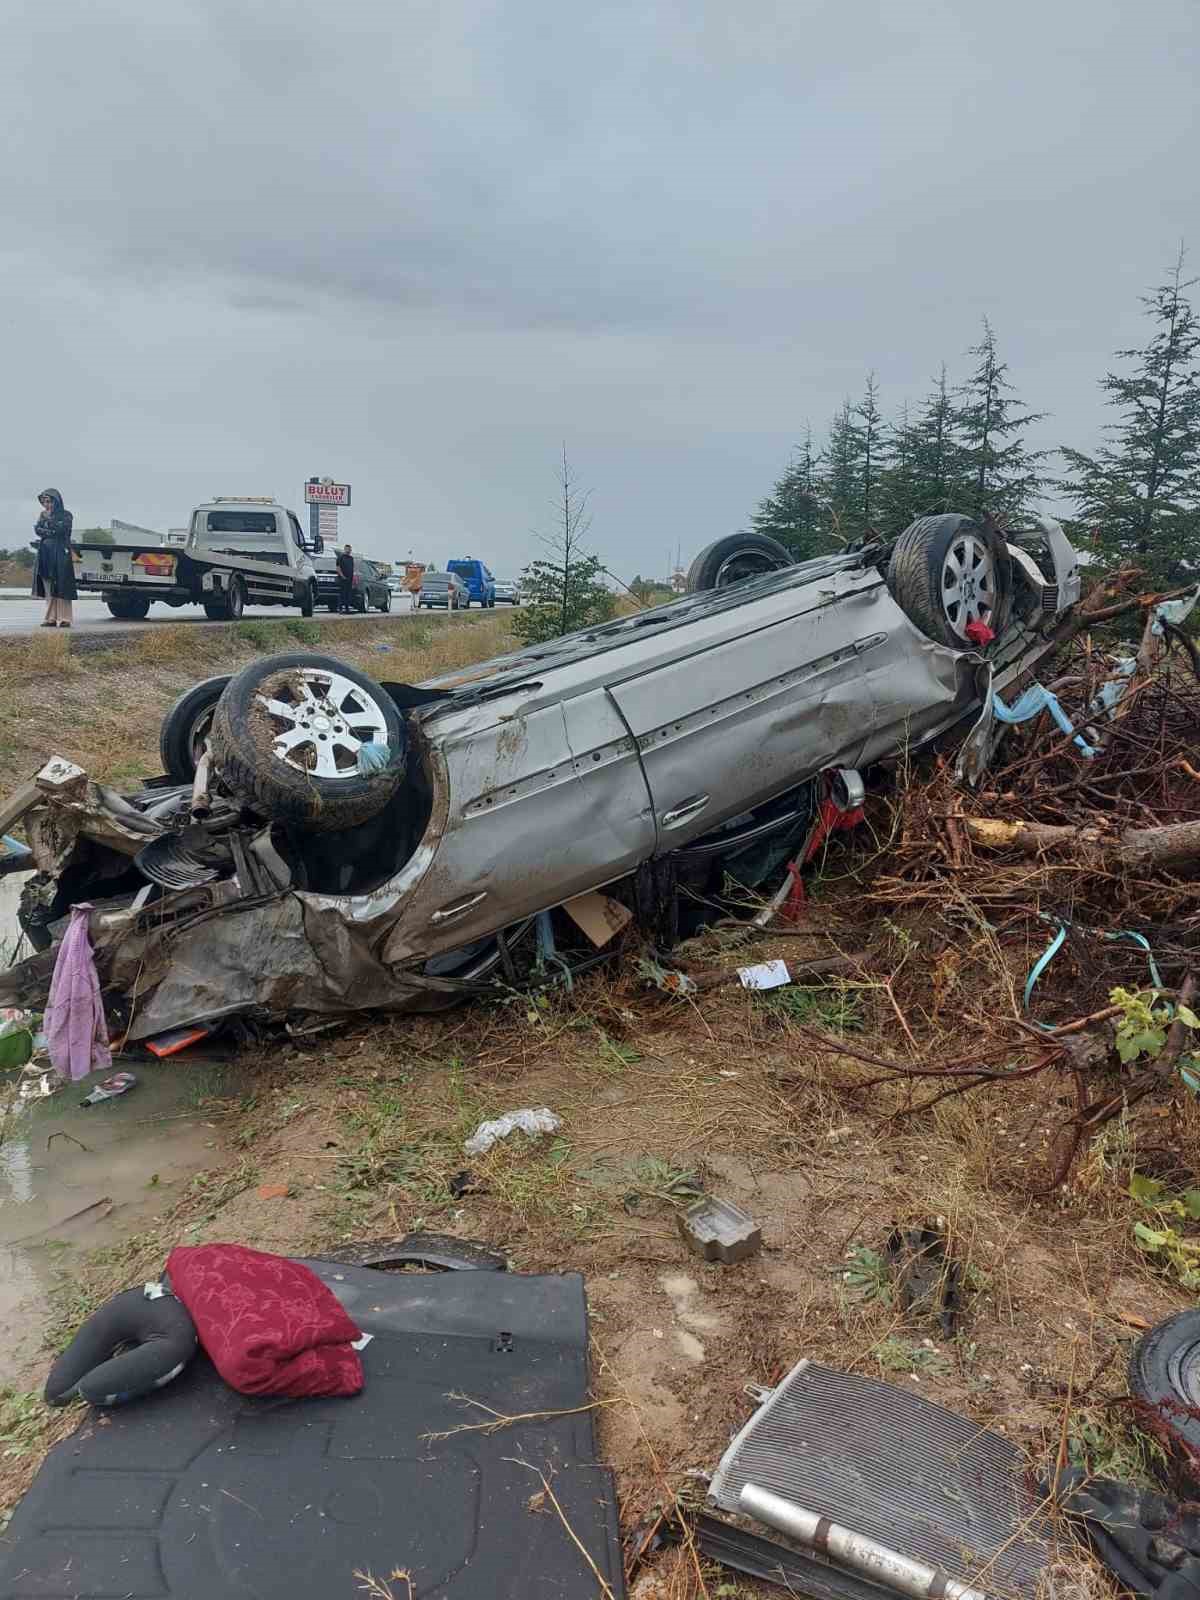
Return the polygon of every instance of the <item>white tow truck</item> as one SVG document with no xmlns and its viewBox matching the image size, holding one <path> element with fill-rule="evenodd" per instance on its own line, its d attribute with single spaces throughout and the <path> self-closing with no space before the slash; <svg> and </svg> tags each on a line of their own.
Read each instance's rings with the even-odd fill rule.
<svg viewBox="0 0 1200 1600">
<path fill-rule="evenodd" d="M 313 615 L 316 598 L 316 573 L 312 558 L 323 550 L 322 540 L 307 537 L 295 513 L 269 497 L 218 497 L 193 509 L 185 542 L 165 544 L 158 535 L 107 543 L 82 540 L 72 546 L 78 592 L 100 594 L 114 617 L 131 621 L 145 618 L 152 603 L 161 602 L 174 607 L 200 603 L 211 620 L 237 620 L 247 605 L 297 607 L 306 618 Z"/>
</svg>

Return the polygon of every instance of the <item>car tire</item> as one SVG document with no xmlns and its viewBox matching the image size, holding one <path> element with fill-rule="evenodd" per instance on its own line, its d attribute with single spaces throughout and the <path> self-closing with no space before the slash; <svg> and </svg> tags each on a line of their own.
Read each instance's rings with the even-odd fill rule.
<svg viewBox="0 0 1200 1600">
<path fill-rule="evenodd" d="M 299 652 L 268 657 L 253 662 L 234 675 L 217 705 L 210 734 L 215 765 L 226 785 L 251 806 L 274 820 L 326 833 L 352 828 L 376 815 L 390 801 L 402 779 L 407 740 L 406 725 L 394 701 L 371 678 L 333 657 Z M 360 775 L 354 763 L 354 729 L 335 721 L 340 713 L 381 733 L 392 757 L 384 771 Z M 313 739 L 293 747 L 289 758 L 273 748 L 279 733 L 304 726 L 313 727 Z M 296 708 L 296 717 L 272 717 L 261 702 L 266 698 Z M 304 723 L 304 713 L 312 708 L 314 687 L 321 706 L 311 723 Z M 328 735 L 316 732 L 316 715 L 329 727 Z"/>
<path fill-rule="evenodd" d="M 916 627 L 929 638 L 952 649 L 971 650 L 981 647 L 964 632 L 971 623 L 982 620 L 998 636 L 1008 624 L 1012 602 L 1012 562 L 1001 536 L 964 515 L 951 513 L 918 518 L 901 534 L 893 550 L 887 572 L 888 590 Z"/>
<path fill-rule="evenodd" d="M 301 603 L 301 613 L 303 618 L 310 618 L 314 615 L 316 603 L 316 595 L 315 586 L 309 583 L 305 588 Z"/>
<path fill-rule="evenodd" d="M 355 601 L 355 609 L 358 614 L 365 615 L 368 609 L 368 599 L 365 591 L 360 591 Z"/>
<path fill-rule="evenodd" d="M 386 614 L 390 613 L 391 607 L 391 596 L 390 591 L 385 590 L 382 601 L 378 609 L 382 614 Z"/>
<path fill-rule="evenodd" d="M 120 620 L 144 620 L 148 614 L 151 602 L 148 597 L 135 594 L 127 595 L 106 596 L 106 604 L 112 616 Z"/>
<path fill-rule="evenodd" d="M 193 782 L 200 748 L 209 733 L 216 705 L 230 680 L 230 675 L 218 675 L 194 685 L 179 697 L 163 719 L 160 731 L 159 749 L 164 772 L 177 784 L 185 785 Z"/>
<path fill-rule="evenodd" d="M 1137 1344 L 1130 1360 L 1129 1387 L 1134 1398 L 1155 1411 L 1191 1454 L 1200 1454 L 1200 1310 L 1185 1310 L 1170 1317 L 1149 1330 Z"/>
<path fill-rule="evenodd" d="M 720 588 L 795 565 L 795 558 L 781 543 L 766 535 L 755 533 L 740 533 L 726 536 L 712 543 L 698 554 L 692 563 L 687 576 L 687 591 L 693 593 Z"/>
</svg>

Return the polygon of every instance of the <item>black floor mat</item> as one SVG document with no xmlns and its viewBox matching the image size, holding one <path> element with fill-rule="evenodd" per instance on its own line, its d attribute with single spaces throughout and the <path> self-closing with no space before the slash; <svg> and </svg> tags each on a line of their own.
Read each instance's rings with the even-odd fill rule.
<svg viewBox="0 0 1200 1600">
<path fill-rule="evenodd" d="M 458 1392 L 508 1415 L 584 1407 L 588 1401 L 586 1308 L 581 1277 L 485 1273 L 397 1274 L 310 1261 L 374 1341 L 363 1351 L 366 1389 L 352 1400 L 249 1399 L 229 1389 L 202 1356 L 161 1394 L 107 1413 L 90 1412 L 77 1433 L 53 1450 L 0 1541 L 0 1600 L 214 1600 L 224 1596 L 271 1600 L 359 1600 L 359 1571 L 385 1580 L 394 1570 L 407 1572 L 418 1600 L 594 1600 L 601 1589 L 530 1467 L 547 1473 L 564 1514 L 617 1598 L 623 1595 L 617 1511 L 610 1473 L 597 1465 L 591 1411 L 429 1442 L 421 1436 L 487 1420 L 485 1414 L 447 1397 Z M 403 1579 L 391 1583 L 396 1600 L 410 1600 Z"/>
</svg>

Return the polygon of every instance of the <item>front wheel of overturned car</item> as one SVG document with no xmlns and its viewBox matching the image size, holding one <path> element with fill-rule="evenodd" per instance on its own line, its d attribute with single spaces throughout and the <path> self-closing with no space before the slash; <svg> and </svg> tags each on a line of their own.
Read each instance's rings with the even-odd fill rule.
<svg viewBox="0 0 1200 1600">
<path fill-rule="evenodd" d="M 182 694 L 165 716 L 160 729 L 160 755 L 165 773 L 177 784 L 190 784 L 194 781 L 197 764 L 210 730 L 216 705 L 230 680 L 230 675 L 220 675 L 204 680 Z"/>
<path fill-rule="evenodd" d="M 231 679 L 215 710 L 211 736 L 215 766 L 228 788 L 270 818 L 320 831 L 338 831 L 353 827 L 376 815 L 392 798 L 403 777 L 407 732 L 400 712 L 391 697 L 370 678 L 335 658 L 298 652 L 254 661 Z M 379 747 L 368 758 L 363 750 L 368 744 Z"/>
<path fill-rule="evenodd" d="M 795 564 L 795 558 L 781 543 L 766 535 L 755 533 L 740 533 L 726 536 L 712 543 L 698 554 L 692 563 L 687 576 L 687 591 L 691 593 L 726 587 L 744 580 L 787 568 Z"/>
<path fill-rule="evenodd" d="M 1012 603 L 1012 562 L 1002 536 L 964 515 L 951 513 L 918 518 L 901 534 L 893 550 L 887 573 L 887 585 L 894 599 L 922 632 L 938 643 L 960 650 L 976 648 L 987 642 L 983 627 L 995 635 L 1002 633 L 1009 620 Z"/>
</svg>

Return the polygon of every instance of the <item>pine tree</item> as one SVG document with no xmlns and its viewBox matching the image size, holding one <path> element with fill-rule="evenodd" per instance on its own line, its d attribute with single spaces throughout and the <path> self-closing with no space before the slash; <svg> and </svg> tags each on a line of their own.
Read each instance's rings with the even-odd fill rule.
<svg viewBox="0 0 1200 1600">
<path fill-rule="evenodd" d="M 554 532 L 539 537 L 551 558 L 532 561 L 522 572 L 521 587 L 525 604 L 514 621 L 514 632 L 526 643 L 542 642 L 610 619 L 615 608 L 615 597 L 604 581 L 605 569 L 600 559 L 582 548 L 591 523 L 588 507 L 589 492 L 581 491 L 569 465 L 564 445 L 558 480 Z"/>
<path fill-rule="evenodd" d="M 848 398 L 831 423 L 828 443 L 822 457 L 821 485 L 829 529 L 835 544 L 843 546 L 862 535 L 867 524 L 863 515 L 864 455 L 864 437 L 855 409 Z"/>
<path fill-rule="evenodd" d="M 1005 524 L 1020 518 L 1045 481 L 1038 469 L 1048 452 L 1028 449 L 1019 430 L 1041 420 L 1045 414 L 1021 410 L 1012 397 L 1012 386 L 1007 379 L 1008 366 L 999 359 L 994 331 L 985 316 L 982 339 L 967 353 L 979 359 L 973 375 L 956 391 L 960 399 L 954 419 L 961 442 L 961 460 L 967 471 L 952 486 L 964 503 L 949 508 L 967 511 L 977 517 L 989 511 Z"/>
<path fill-rule="evenodd" d="M 918 499 L 916 467 L 919 439 L 919 427 L 912 420 L 909 404 L 905 401 L 899 421 L 888 428 L 884 443 L 884 461 L 875 498 L 877 508 L 876 519 L 880 531 L 886 534 L 899 534 L 913 519 Z"/>
<path fill-rule="evenodd" d="M 1118 409 L 1121 420 L 1105 427 L 1110 439 L 1092 455 L 1065 447 L 1061 452 L 1072 474 L 1060 485 L 1073 496 L 1083 522 L 1098 525 L 1101 550 L 1116 560 L 1130 559 L 1166 586 L 1177 582 L 1185 568 L 1200 563 L 1200 324 L 1186 294 L 1198 279 L 1183 280 L 1183 250 L 1167 280 L 1141 299 L 1156 329 L 1144 348 L 1116 351 L 1118 360 L 1134 364 L 1127 374 L 1108 372 L 1100 382 L 1108 404 Z"/>
<path fill-rule="evenodd" d="M 913 452 L 914 499 L 911 517 L 947 512 L 955 509 L 956 490 L 965 473 L 964 449 L 959 432 L 956 411 L 943 362 L 934 387 L 923 404 L 915 429 Z"/>
<path fill-rule="evenodd" d="M 861 510 L 862 532 L 871 529 L 876 505 L 878 482 L 883 464 L 884 444 L 884 420 L 878 404 L 878 388 L 875 372 L 869 372 L 863 399 L 853 411 L 858 420 L 862 457 L 861 475 L 862 479 Z"/>
<path fill-rule="evenodd" d="M 827 552 L 830 546 L 825 530 L 818 480 L 818 461 L 813 449 L 811 427 L 807 427 L 804 440 L 789 467 L 775 485 L 773 493 L 762 500 L 750 519 L 752 530 L 773 537 L 783 544 L 799 561 Z"/>
</svg>

